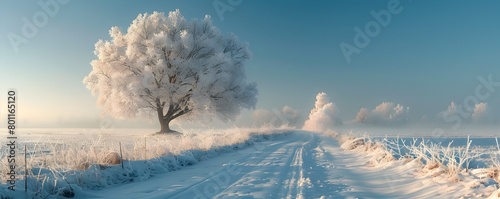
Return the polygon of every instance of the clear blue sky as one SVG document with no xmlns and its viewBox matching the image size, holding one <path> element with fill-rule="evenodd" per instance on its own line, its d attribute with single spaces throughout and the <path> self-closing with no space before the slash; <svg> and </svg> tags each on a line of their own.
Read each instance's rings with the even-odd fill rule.
<svg viewBox="0 0 500 199">
<path fill-rule="evenodd" d="M 403 11 L 392 15 L 390 23 L 380 31 L 360 53 L 351 55 L 351 63 L 347 62 L 338 45 L 343 42 L 353 45 L 356 26 L 364 30 L 366 24 L 375 20 L 369 11 L 387 10 L 389 0 L 365 1 L 352 0 L 336 1 L 315 1 L 297 0 L 257 1 L 243 0 L 237 5 L 231 5 L 225 0 L 218 1 L 229 6 L 232 10 L 219 15 L 213 1 L 178 0 L 164 1 L 93 1 L 74 0 L 62 5 L 53 17 L 47 15 L 48 19 L 27 42 L 19 45 L 17 53 L 9 38 L 9 34 L 23 35 L 24 17 L 30 22 L 44 10 L 36 3 L 48 1 L 13 1 L 1 0 L 0 7 L 0 68 L 0 96 L 6 97 L 7 88 L 16 88 L 19 94 L 20 125 L 61 127 L 84 126 L 99 120 L 99 110 L 94 99 L 81 81 L 91 70 L 90 62 L 94 57 L 94 43 L 100 39 L 109 39 L 108 30 L 113 26 L 120 26 L 124 31 L 139 13 L 158 11 L 167 12 L 179 9 L 186 18 L 201 18 L 207 14 L 212 16 L 215 25 L 225 32 L 232 32 L 249 43 L 254 56 L 247 66 L 248 78 L 258 83 L 260 93 L 257 108 L 272 109 L 288 105 L 307 115 L 313 104 L 315 95 L 323 90 L 336 102 L 343 120 L 350 120 L 362 106 L 371 109 L 385 100 L 411 107 L 411 120 L 418 121 L 423 115 L 432 116 L 446 109 L 452 100 L 461 103 L 466 96 L 474 95 L 474 89 L 479 85 L 478 76 L 492 74 L 494 80 L 500 81 L 500 2 L 492 0 L 480 1 L 441 1 L 401 0 L 399 7 Z M 486 101 L 495 113 L 500 113 L 500 93 L 494 93 Z"/>
</svg>

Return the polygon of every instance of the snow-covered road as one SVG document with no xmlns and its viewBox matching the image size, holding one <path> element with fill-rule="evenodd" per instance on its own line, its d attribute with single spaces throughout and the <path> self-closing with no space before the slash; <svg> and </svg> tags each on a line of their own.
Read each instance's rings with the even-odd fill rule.
<svg viewBox="0 0 500 199">
<path fill-rule="evenodd" d="M 155 176 L 148 180 L 140 182 L 135 182 L 88 193 L 84 198 L 117 198 L 121 199 L 136 198 L 437 198 L 457 198 L 453 194 L 461 194 L 450 190 L 456 188 L 443 189 L 443 186 L 436 186 L 432 183 L 418 180 L 408 172 L 410 167 L 400 166 L 391 166 L 383 168 L 366 165 L 365 156 L 342 150 L 336 141 L 329 137 L 306 132 L 296 132 L 264 142 L 259 142 L 249 148 L 231 153 L 223 154 L 219 156 L 179 170 Z"/>
</svg>

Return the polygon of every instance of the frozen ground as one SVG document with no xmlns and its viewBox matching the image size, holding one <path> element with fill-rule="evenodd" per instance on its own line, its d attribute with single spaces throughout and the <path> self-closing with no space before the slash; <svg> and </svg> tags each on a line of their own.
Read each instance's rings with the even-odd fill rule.
<svg viewBox="0 0 500 199">
<path fill-rule="evenodd" d="M 418 161 L 407 161 L 403 160 L 382 162 L 376 165 L 369 161 L 374 157 L 361 151 L 346 151 L 341 148 L 338 141 L 329 136 L 300 131 L 294 132 L 256 141 L 252 144 L 219 154 L 167 172 L 143 172 L 144 176 L 138 176 L 129 182 L 117 183 L 98 189 L 75 189 L 75 198 L 118 198 L 122 199 L 143 198 L 296 198 L 485 198 L 495 191 L 497 184 L 492 180 L 483 176 L 469 174 L 460 176 L 462 180 L 457 182 L 451 181 L 435 172 L 424 171 Z M 147 169 L 145 165 L 153 163 L 159 166 L 165 163 L 161 158 L 154 161 L 134 161 L 129 166 L 134 166 L 134 170 Z M 108 170 L 120 174 L 121 170 L 115 167 Z"/>
<path fill-rule="evenodd" d="M 180 170 L 155 177 L 147 181 L 132 183 L 99 191 L 91 192 L 92 197 L 101 198 L 459 198 L 465 196 L 470 198 L 485 197 L 495 190 L 493 185 L 472 188 L 465 183 L 453 183 L 423 175 L 419 176 L 414 173 L 417 169 L 416 165 L 397 162 L 381 167 L 374 167 L 366 164 L 366 157 L 362 154 L 342 150 L 339 146 L 338 142 L 330 137 L 304 132 L 298 132 L 270 141 L 262 142 L 254 147 L 237 152 L 223 155 Z"/>
</svg>

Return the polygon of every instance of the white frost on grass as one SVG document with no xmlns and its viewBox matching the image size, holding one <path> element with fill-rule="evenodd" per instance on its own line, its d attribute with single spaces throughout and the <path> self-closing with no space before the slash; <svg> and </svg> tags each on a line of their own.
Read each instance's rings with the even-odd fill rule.
<svg viewBox="0 0 500 199">
<path fill-rule="evenodd" d="M 432 183 L 442 187 L 446 193 L 456 189 L 461 191 L 454 193 L 454 194 L 463 198 L 484 198 L 498 193 L 494 192 L 498 186 L 499 163 L 495 160 L 492 167 L 484 168 L 469 168 L 469 163 L 476 160 L 480 157 L 479 153 L 472 153 L 471 142 L 468 138 L 466 145 L 458 147 L 444 146 L 428 142 L 423 140 L 417 143 L 416 139 L 408 145 L 404 142 L 400 145 L 398 140 L 392 142 L 385 139 L 385 142 L 374 140 L 367 136 L 360 137 L 344 134 L 338 134 L 336 137 L 344 150 L 354 151 L 362 155 L 366 156 L 366 164 L 370 166 L 379 168 L 394 167 L 406 167 L 407 173 L 417 178 L 423 184 Z M 500 145 L 496 147 L 500 149 Z"/>
<path fill-rule="evenodd" d="M 180 169 L 182 167 L 195 164 L 203 160 L 217 156 L 222 153 L 231 152 L 251 146 L 256 142 L 269 139 L 274 136 L 286 133 L 288 129 L 230 129 L 221 131 L 209 130 L 199 133 L 187 134 L 183 136 L 161 135 L 137 136 L 134 142 L 124 143 L 122 148 L 123 158 L 123 169 L 120 164 L 116 165 L 106 164 L 104 157 L 111 152 L 120 153 L 117 146 L 107 146 L 106 144 L 117 145 L 117 141 L 109 140 L 103 143 L 103 138 L 99 135 L 97 139 L 83 140 L 74 134 L 72 140 L 45 140 L 46 142 L 39 141 L 30 147 L 30 157 L 28 161 L 28 196 L 35 198 L 55 198 L 70 194 L 84 196 L 84 190 L 95 190 L 136 181 L 144 181 L 158 174 Z M 16 188 L 18 191 L 14 192 L 7 190 L 6 175 L 1 175 L 0 196 L 15 198 L 24 197 L 24 192 L 20 191 L 24 186 L 24 181 L 18 180 Z M 24 170 L 18 169 L 16 179 L 23 179 Z M 1 167 L 5 173 L 8 166 L 6 161 L 2 161 Z M 2 148 L 0 156 L 2 160 L 7 156 Z M 24 161 L 17 164 L 18 168 L 24 168 Z M 129 141 L 135 137 L 128 137 Z M 85 163 L 84 169 L 80 167 Z"/>
</svg>

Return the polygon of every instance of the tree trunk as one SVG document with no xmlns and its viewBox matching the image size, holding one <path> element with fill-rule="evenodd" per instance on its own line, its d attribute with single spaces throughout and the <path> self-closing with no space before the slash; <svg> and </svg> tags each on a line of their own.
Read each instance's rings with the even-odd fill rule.
<svg viewBox="0 0 500 199">
<path fill-rule="evenodd" d="M 159 122 L 160 122 L 161 128 L 159 132 L 156 132 L 160 134 L 171 133 L 175 133 L 175 131 L 171 130 L 169 126 L 170 121 L 172 120 L 171 117 L 169 117 L 165 118 L 163 111 L 163 108 L 158 108 L 157 110 Z"/>
<path fill-rule="evenodd" d="M 166 114 L 164 114 L 164 110 L 163 108 L 165 104 L 166 103 L 161 103 L 159 99 L 157 98 L 156 100 L 158 117 L 161 127 L 160 131 L 158 133 L 162 134 L 169 133 L 180 133 L 178 132 L 170 129 L 169 123 L 173 120 L 180 116 L 181 116 L 189 112 L 189 109 L 186 108 L 182 110 L 176 104 L 175 106 L 171 104 L 169 105 L 168 110 Z"/>
<path fill-rule="evenodd" d="M 158 133 L 172 133 L 175 132 L 171 130 L 169 126 L 170 120 L 166 120 L 166 119 L 162 121 L 160 121 L 161 129 Z"/>
</svg>

